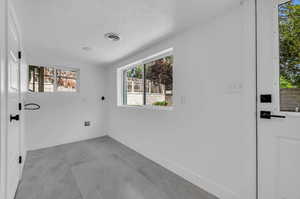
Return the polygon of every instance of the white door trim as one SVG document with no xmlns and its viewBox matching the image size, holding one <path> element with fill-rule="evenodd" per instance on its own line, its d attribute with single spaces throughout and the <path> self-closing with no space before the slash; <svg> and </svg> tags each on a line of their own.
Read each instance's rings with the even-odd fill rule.
<svg viewBox="0 0 300 199">
<path fill-rule="evenodd" d="M 293 187 L 291 190 L 297 190 L 292 185 L 294 185 L 292 179 L 282 178 L 288 174 L 287 170 L 296 169 L 292 167 L 285 170 L 281 170 L 278 165 L 281 163 L 290 162 L 280 158 L 287 157 L 297 159 L 298 156 L 294 154 L 289 157 L 286 151 L 281 154 L 280 153 L 284 149 L 290 149 L 284 140 L 292 139 L 299 140 L 298 134 L 298 128 L 299 113 L 289 113 L 280 111 L 280 104 L 279 53 L 279 35 L 278 12 L 278 6 L 283 3 L 287 2 L 289 0 L 256 0 L 257 4 L 257 64 L 256 68 L 257 72 L 257 95 L 264 94 L 272 94 L 272 104 L 263 104 L 259 102 L 259 96 L 257 96 L 257 140 L 257 198 L 269 197 L 270 198 L 278 198 L 281 193 L 288 194 L 288 191 L 284 192 L 284 189 L 279 182 L 285 182 L 286 187 Z M 283 120 L 275 119 L 271 121 L 265 120 L 261 120 L 259 114 L 259 110 L 268 110 L 272 112 L 272 114 L 286 116 L 287 118 Z M 281 141 L 285 144 L 283 148 L 279 147 Z M 293 175 L 298 176 L 299 173 L 294 172 Z M 274 124 L 274 128 L 268 128 L 273 126 Z M 265 74 L 271 74 L 269 76 Z"/>
<path fill-rule="evenodd" d="M 7 194 L 7 137 L 8 113 L 7 107 L 8 85 L 8 49 L 7 44 L 8 46 L 7 36 L 8 26 L 9 26 L 8 22 L 9 16 L 14 24 L 12 24 L 15 28 L 15 32 L 20 44 L 19 49 L 21 49 L 21 45 L 22 41 L 20 31 L 20 27 L 17 20 L 15 11 L 13 6 L 10 1 L 6 0 L 0 0 L 0 9 L 1 7 L 0 14 L 0 49 L 0 107 L 1 111 L 0 116 L 0 172 L 0 198 L 6 198 Z M 22 152 L 20 147 L 20 153 Z M 19 65 L 20 68 L 20 62 Z"/>
<path fill-rule="evenodd" d="M 245 44 L 243 49 L 244 53 L 243 62 L 243 66 L 241 66 L 243 69 L 243 89 L 244 91 L 242 95 L 243 103 L 244 104 L 243 108 L 244 125 L 243 123 L 244 131 L 244 147 L 245 145 L 244 159 L 241 160 L 243 164 L 244 171 L 243 178 L 244 180 L 240 198 L 249 199 L 257 199 L 257 128 L 257 107 L 256 103 L 257 95 L 257 88 L 256 84 L 257 72 L 257 40 L 256 36 L 257 32 L 256 29 L 257 25 L 256 23 L 257 13 L 256 0 L 245 0 L 241 2 L 245 4 L 244 8 L 244 20 L 245 24 L 244 25 L 243 40 Z"/>
<path fill-rule="evenodd" d="M 0 37 L 1 35 L 0 41 L 1 45 L 0 46 L 0 77 L 1 75 L 0 82 L 0 106 L 1 112 L 0 125 L 1 129 L 0 136 L 0 159 L 0 196 L 1 198 L 5 198 L 6 194 L 6 143 L 7 121 L 7 67 L 7 33 L 8 5 L 8 1 L 6 0 L 0 0 L 0 6 L 1 10 L 0 23 Z"/>
</svg>

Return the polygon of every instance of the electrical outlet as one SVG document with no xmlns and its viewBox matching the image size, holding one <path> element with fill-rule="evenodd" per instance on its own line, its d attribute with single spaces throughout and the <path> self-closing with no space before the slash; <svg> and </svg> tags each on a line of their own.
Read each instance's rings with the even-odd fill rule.
<svg viewBox="0 0 300 199">
<path fill-rule="evenodd" d="M 90 126 L 91 124 L 91 122 L 89 121 L 85 121 L 84 124 L 84 126 Z"/>
</svg>

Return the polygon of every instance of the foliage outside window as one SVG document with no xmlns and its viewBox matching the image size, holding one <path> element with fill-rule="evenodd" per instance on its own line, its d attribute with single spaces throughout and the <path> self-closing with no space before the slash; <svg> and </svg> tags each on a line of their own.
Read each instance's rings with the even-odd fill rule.
<svg viewBox="0 0 300 199">
<path fill-rule="evenodd" d="M 37 66 L 29 65 L 29 77 L 28 90 L 32 92 L 77 92 L 78 88 L 78 80 L 79 70 L 67 69 L 62 69 L 53 67 L 49 67 Z"/>
<path fill-rule="evenodd" d="M 280 71 L 280 107 L 281 111 L 299 112 L 300 104 L 300 0 L 291 0 L 293 1 L 288 1 L 279 5 L 278 9 L 279 25 L 279 53 L 280 57 L 279 61 Z"/>
<path fill-rule="evenodd" d="M 169 50 L 168 52 L 156 56 L 149 59 L 146 59 L 136 64 L 131 65 L 122 70 L 122 81 L 123 85 L 122 94 L 122 105 L 139 106 L 160 106 L 171 107 L 173 104 L 173 56 Z"/>
</svg>

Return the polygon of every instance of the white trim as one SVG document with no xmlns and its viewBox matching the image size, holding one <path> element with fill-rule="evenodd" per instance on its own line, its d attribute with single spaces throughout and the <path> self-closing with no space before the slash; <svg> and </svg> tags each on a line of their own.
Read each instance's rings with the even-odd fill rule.
<svg viewBox="0 0 300 199">
<path fill-rule="evenodd" d="M 282 115 L 283 114 L 288 117 L 300 117 L 300 112 L 291 112 L 281 111 L 280 102 L 280 56 L 279 31 L 279 22 L 278 18 L 279 12 L 278 14 L 279 5 L 290 1 L 292 0 L 275 0 L 273 6 L 273 23 L 274 21 L 273 30 L 273 36 L 274 46 L 273 50 L 274 48 L 273 56 L 274 54 L 273 61 L 274 61 L 273 66 L 276 66 L 275 69 L 274 86 L 275 84 L 274 95 L 274 102 L 275 106 L 273 107 L 275 115 L 276 114 Z"/>
<path fill-rule="evenodd" d="M 272 11 L 273 17 L 273 33 L 272 37 L 274 42 L 273 43 L 274 47 L 273 56 L 273 65 L 275 68 L 275 73 L 274 82 L 275 88 L 273 92 L 274 92 L 274 107 L 273 107 L 275 114 L 278 114 L 280 111 L 280 60 L 279 55 L 280 51 L 279 42 L 279 29 L 278 10 L 278 6 L 282 3 L 284 3 L 288 1 L 286 0 L 277 0 L 273 1 L 273 13 Z"/>
<path fill-rule="evenodd" d="M 170 55 L 172 55 L 173 51 L 173 48 L 169 48 L 165 50 L 164 50 L 152 55 L 147 57 L 134 62 L 126 65 L 124 66 L 119 67 L 118 70 L 125 70 L 131 68 L 129 67 L 133 67 L 139 64 L 141 64 L 145 62 L 150 62 L 152 60 L 157 59 Z"/>
<path fill-rule="evenodd" d="M 60 142 L 56 143 L 47 143 L 47 145 L 43 144 L 38 144 L 33 146 L 29 146 L 28 150 L 29 152 L 32 151 L 43 149 L 51 148 L 53 147 L 60 146 L 68 144 L 80 142 L 89 140 L 94 139 L 95 139 L 107 136 L 107 134 L 105 133 L 102 135 L 91 135 L 84 137 L 86 138 L 79 137 L 81 138 L 64 139 L 61 139 Z"/>
<path fill-rule="evenodd" d="M 1 38 L 0 39 L 1 44 L 0 51 L 0 64 L 1 68 L 0 73 L 1 77 L 0 80 L 1 96 L 0 100 L 1 102 L 0 106 L 1 112 L 0 125 L 1 123 L 0 142 L 1 140 L 0 147 L 0 198 L 7 198 L 7 187 L 8 189 L 7 180 L 7 156 L 8 158 L 7 149 L 7 136 L 8 112 L 7 108 L 8 106 L 7 102 L 8 90 L 8 54 L 9 56 L 8 47 L 8 26 L 13 27 L 12 30 L 17 32 L 13 32 L 13 37 L 18 40 L 19 44 L 18 48 L 21 49 L 21 43 L 22 43 L 20 31 L 20 27 L 18 23 L 14 8 L 11 1 L 5 0 L 0 0 L 1 15 L 0 20 L 0 28 L 1 32 L 0 33 Z M 19 148 L 19 153 L 22 153 L 21 148 Z M 10 20 L 11 23 L 8 22 L 9 18 Z M 19 167 L 21 172 L 21 165 Z M 16 58 L 14 55 L 14 59 Z"/>
<path fill-rule="evenodd" d="M 6 162 L 5 158 L 6 154 L 6 144 L 5 139 L 6 141 L 7 123 L 7 110 L 6 101 L 7 95 L 6 91 L 7 83 L 7 74 L 6 76 L 7 70 L 7 51 L 6 53 L 7 45 L 7 15 L 8 11 L 7 6 L 7 0 L 0 0 L 0 36 L 0 92 L 0 110 L 1 108 L 0 115 L 0 198 L 5 198 L 6 192 L 6 185 L 5 181 L 6 177 Z"/>
<path fill-rule="evenodd" d="M 8 27 L 7 31 L 10 31 L 13 35 L 14 39 L 18 42 L 18 51 L 22 50 L 21 49 L 21 47 L 20 26 L 19 26 L 15 10 L 11 2 L 9 0 L 8 3 Z M 21 63 L 18 57 L 14 56 L 14 54 L 10 51 L 9 50 L 7 45 L 7 56 L 11 55 L 14 60 L 14 61 L 18 63 L 18 73 L 19 71 L 18 78 L 18 88 L 16 88 L 16 89 L 18 93 L 18 103 L 22 102 L 21 101 L 21 94 L 20 75 L 21 71 L 20 69 L 20 65 Z M 8 181 L 7 177 L 8 169 L 7 171 L 8 158 L 9 154 L 8 153 L 8 130 L 7 128 L 6 135 L 6 186 L 6 197 L 8 197 L 7 188 L 8 190 Z M 20 122 L 19 124 L 19 134 L 18 139 L 19 137 L 18 144 L 18 150 L 19 156 L 23 153 L 21 145 L 22 140 L 22 134 L 21 136 L 22 128 L 21 130 L 22 126 Z M 18 180 L 20 181 L 22 177 L 21 175 L 22 171 L 22 165 L 18 163 Z M 6 70 L 11 70 L 8 61 L 8 56 L 7 58 L 7 65 L 5 66 L 9 68 Z M 7 87 L 10 83 L 7 78 Z M 21 115 L 21 112 L 19 111 L 18 115 Z M 8 71 L 7 75 L 9 75 L 10 71 Z M 8 100 L 7 102 L 7 108 L 8 106 Z M 8 98 L 8 92 L 7 94 L 6 98 L 7 96 Z M 7 38 L 8 40 L 8 36 L 7 34 Z"/>
<path fill-rule="evenodd" d="M 16 57 L 12 51 L 9 52 L 9 53 L 11 57 L 12 57 L 15 62 L 18 62 L 18 58 Z"/>
<path fill-rule="evenodd" d="M 77 92 L 78 91 L 74 92 L 62 91 L 55 92 L 57 91 L 51 92 L 34 92 L 28 91 L 27 90 L 26 95 L 30 96 L 28 95 L 43 96 L 52 96 L 56 95 L 65 96 L 76 96 L 80 95 L 79 91 Z"/>
<path fill-rule="evenodd" d="M 33 94 L 36 93 L 41 93 L 39 94 L 44 93 L 52 93 L 57 91 L 57 75 L 56 70 L 53 66 L 54 74 L 54 83 L 53 88 L 54 86 L 53 90 L 54 88 L 53 92 L 33 92 L 29 90 L 29 89 L 28 87 L 28 92 L 33 93 Z M 29 67 L 28 65 L 28 70 L 27 74 L 29 77 Z M 29 83 L 30 81 L 28 77 L 28 82 L 27 86 L 29 87 Z M 33 75 L 34 77 L 34 74 Z"/>
<path fill-rule="evenodd" d="M 135 105 L 137 106 L 131 105 L 124 105 L 124 93 L 123 95 L 124 87 L 124 78 L 123 80 L 124 71 L 137 66 L 137 65 L 149 63 L 149 62 L 163 58 L 168 56 L 173 55 L 173 48 L 169 48 L 167 49 L 159 52 L 147 57 L 118 68 L 117 69 L 117 95 L 117 106 L 119 107 L 132 108 L 140 109 L 157 110 L 173 110 L 174 104 L 173 105 L 169 107 L 165 107 L 150 105 Z M 144 75 L 143 78 L 144 80 Z"/>
<path fill-rule="evenodd" d="M 271 41 L 270 43 L 271 47 L 270 56 L 268 59 L 272 59 L 271 66 L 274 67 L 272 72 L 272 88 L 269 84 L 268 93 L 272 94 L 274 103 L 267 105 L 262 106 L 259 102 L 257 109 L 257 116 L 259 119 L 259 112 L 261 108 L 266 107 L 270 110 L 275 114 L 284 115 L 288 117 L 299 117 L 298 113 L 294 112 L 284 112 L 280 111 L 280 60 L 279 54 L 280 50 L 279 45 L 279 34 L 278 7 L 280 4 L 288 2 L 290 0 L 269 0 L 267 1 L 263 0 L 259 0 L 257 5 L 258 15 L 258 33 L 257 31 L 258 39 L 258 62 L 257 85 L 258 83 L 257 91 L 259 95 L 261 92 L 265 92 L 263 88 L 259 87 L 261 83 L 262 79 L 260 72 L 267 72 L 265 71 L 260 71 L 263 69 L 259 68 L 265 64 L 264 59 L 262 56 L 263 44 L 264 40 L 266 37 L 263 28 L 264 23 L 268 23 L 271 24 L 270 32 L 268 32 Z M 258 177 L 257 175 L 258 186 L 257 188 L 258 198 L 262 198 L 263 194 L 263 170 L 264 166 L 262 164 L 262 144 L 259 139 L 260 139 L 260 134 L 265 134 L 261 131 L 259 122 L 257 125 L 258 131 L 257 133 L 258 137 L 258 148 L 257 152 L 258 168 Z M 271 18 L 267 20 L 263 18 L 267 16 L 267 15 Z M 279 177 L 275 173 L 275 178 Z M 277 182 L 274 186 L 278 187 Z M 275 188 L 276 192 L 279 190 Z M 268 4 L 264 2 L 270 2 Z M 256 100 L 259 101 L 259 99 Z"/>
<path fill-rule="evenodd" d="M 123 104 L 123 92 L 122 92 L 124 84 L 123 81 L 123 79 L 119 77 L 122 77 L 123 70 L 121 69 L 117 69 L 117 74 L 116 72 L 117 78 L 116 77 L 117 85 L 117 106 L 122 106 Z"/>
<path fill-rule="evenodd" d="M 278 0 L 278 5 L 281 4 L 286 3 L 292 0 Z"/>
<path fill-rule="evenodd" d="M 245 0 L 241 2 L 243 15 L 243 44 L 243 61 L 244 65 L 242 75 L 243 73 L 243 85 L 244 91 L 242 95 L 242 100 L 243 104 L 248 106 L 242 106 L 243 116 L 244 114 L 243 124 L 244 132 L 243 141 L 243 145 L 245 149 L 242 161 L 242 166 L 243 170 L 242 175 L 242 179 L 244 179 L 239 196 L 242 199 L 256 199 L 256 155 L 256 88 L 256 5 L 255 1 Z"/>
<path fill-rule="evenodd" d="M 156 154 L 152 154 L 140 149 L 139 147 L 133 145 L 125 140 L 120 138 L 121 137 L 116 137 L 109 134 L 109 136 L 142 155 L 158 164 L 163 167 L 173 172 L 184 179 L 214 195 L 221 199 L 242 199 L 237 194 L 223 186 L 212 181 L 191 171 L 189 169 L 175 163 L 161 156 Z"/>
<path fill-rule="evenodd" d="M 139 109 L 152 110 L 167 111 L 171 111 L 173 110 L 173 106 L 169 107 L 165 106 L 161 106 L 147 105 L 118 105 L 118 107 L 124 108 L 135 109 Z"/>
</svg>

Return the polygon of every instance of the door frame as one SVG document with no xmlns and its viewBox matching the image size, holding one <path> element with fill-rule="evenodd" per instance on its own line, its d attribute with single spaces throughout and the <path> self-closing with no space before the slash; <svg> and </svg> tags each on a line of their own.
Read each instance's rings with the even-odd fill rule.
<svg viewBox="0 0 300 199">
<path fill-rule="evenodd" d="M 266 0 L 255 0 L 255 10 L 256 14 L 255 14 L 256 44 L 255 50 L 256 54 L 256 62 L 255 66 L 256 74 L 256 199 L 260 199 L 260 191 L 262 188 L 260 185 L 261 176 L 260 171 L 261 164 L 260 161 L 261 152 L 260 151 L 260 146 L 259 134 L 263 132 L 259 132 L 260 108 L 261 110 L 259 99 L 259 93 L 260 95 L 259 88 L 259 68 L 262 64 L 262 60 L 265 59 L 260 56 L 260 52 L 262 51 L 261 42 L 263 35 L 261 26 L 263 25 L 261 20 L 263 11 L 262 8 L 263 7 L 262 2 Z M 269 22 L 272 24 L 272 35 L 269 36 L 273 42 L 274 49 L 272 51 L 272 63 L 275 67 L 275 73 L 278 74 L 274 79 L 273 84 L 277 86 L 272 92 L 272 100 L 274 105 L 272 108 L 272 113 L 282 115 L 287 115 L 295 117 L 299 117 L 300 115 L 298 113 L 286 112 L 280 111 L 280 94 L 279 63 L 279 39 L 278 5 L 287 2 L 291 0 L 268 0 L 272 2 L 272 13 L 270 13 L 272 16 L 272 21 Z"/>
<path fill-rule="evenodd" d="M 1 111 L 0 124 L 1 131 L 0 132 L 0 168 L 0 196 L 1 198 L 5 198 L 6 194 L 6 145 L 7 123 L 7 69 L 7 39 L 8 5 L 8 0 L 0 0 L 0 9 L 1 7 L 0 15 L 1 13 L 0 20 L 0 44 L 1 42 L 0 49 L 0 85 L 0 107 Z"/>
<path fill-rule="evenodd" d="M 11 19 L 15 28 L 16 33 L 19 40 L 19 49 L 22 50 L 22 40 L 20 30 L 20 28 L 12 2 L 9 0 L 0 0 L 0 45 L 0 106 L 1 111 L 0 116 L 0 198 L 6 198 L 7 194 L 7 135 L 8 131 L 7 127 L 9 122 L 8 117 L 9 114 L 7 108 L 8 86 L 8 38 L 7 40 L 8 34 L 9 18 Z M 23 148 L 21 146 L 21 141 L 22 137 L 21 133 L 23 133 L 22 125 L 20 124 L 19 136 L 18 145 L 20 154 L 24 154 Z M 19 60 L 18 66 L 21 74 L 21 70 L 20 70 L 22 62 Z M 21 80 L 19 74 L 19 89 L 21 89 Z M 19 165 L 20 171 L 22 171 L 23 164 Z M 22 172 L 18 172 L 20 173 L 19 180 L 20 180 Z M 21 96 L 21 92 L 19 95 L 19 102 Z"/>
</svg>

